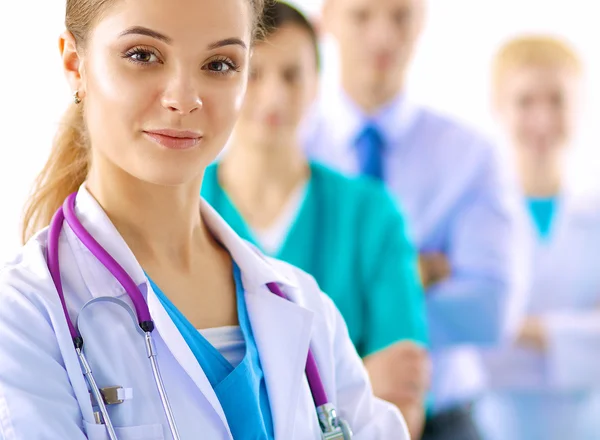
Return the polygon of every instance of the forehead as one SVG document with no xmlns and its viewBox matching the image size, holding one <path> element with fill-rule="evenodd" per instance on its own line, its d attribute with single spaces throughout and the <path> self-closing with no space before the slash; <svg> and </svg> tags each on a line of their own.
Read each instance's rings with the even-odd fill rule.
<svg viewBox="0 0 600 440">
<path fill-rule="evenodd" d="M 570 69 L 558 66 L 530 65 L 532 66 L 522 66 L 509 69 L 504 73 L 503 83 L 510 88 L 522 90 L 527 89 L 532 91 L 535 90 L 545 89 L 550 87 L 559 88 L 566 88 L 575 84 L 579 77 Z"/>
<path fill-rule="evenodd" d="M 295 24 L 286 24 L 267 37 L 266 40 L 255 45 L 254 49 L 253 60 L 261 61 L 268 61 L 264 58 L 274 61 L 273 57 L 290 61 L 300 60 L 305 53 L 310 53 L 312 57 L 315 51 L 314 44 L 307 30 Z"/>
<path fill-rule="evenodd" d="M 128 28 L 136 26 L 146 27 L 172 38 L 173 44 L 183 44 L 196 45 L 228 38 L 237 37 L 249 43 L 252 30 L 253 11 L 250 6 L 250 0 L 118 0 L 106 12 L 93 31 L 93 35 L 105 38 L 115 37 Z"/>
</svg>

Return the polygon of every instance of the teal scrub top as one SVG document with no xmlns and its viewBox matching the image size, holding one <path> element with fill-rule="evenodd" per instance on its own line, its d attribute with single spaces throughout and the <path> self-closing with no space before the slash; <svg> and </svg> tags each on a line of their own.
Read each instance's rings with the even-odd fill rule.
<svg viewBox="0 0 600 440">
<path fill-rule="evenodd" d="M 241 363 L 234 368 L 216 348 L 207 340 L 200 333 L 174 305 L 153 281 L 149 279 L 152 288 L 186 342 L 202 368 L 215 392 L 225 414 L 233 439 L 264 440 L 272 440 L 274 436 L 272 416 L 264 377 L 246 306 L 240 268 L 234 264 L 234 274 L 239 322 L 246 345 L 246 353 Z"/>
<path fill-rule="evenodd" d="M 551 231 L 557 208 L 558 198 L 556 197 L 538 198 L 530 197 L 526 200 L 529 211 L 537 230 L 539 237 L 543 240 L 547 240 L 550 236 Z"/>
<path fill-rule="evenodd" d="M 401 340 L 411 340 L 425 344 L 427 340 L 425 303 L 417 267 L 417 253 L 408 237 L 404 219 L 395 203 L 382 184 L 371 179 L 347 177 L 320 164 L 311 163 L 305 199 L 280 249 L 273 257 L 290 263 L 315 277 L 321 289 L 332 298 L 346 322 L 350 336 L 359 354 L 364 357 Z M 240 236 L 260 248 L 259 244 L 239 212 L 220 185 L 218 179 L 218 163 L 206 168 L 201 194 Z"/>
</svg>

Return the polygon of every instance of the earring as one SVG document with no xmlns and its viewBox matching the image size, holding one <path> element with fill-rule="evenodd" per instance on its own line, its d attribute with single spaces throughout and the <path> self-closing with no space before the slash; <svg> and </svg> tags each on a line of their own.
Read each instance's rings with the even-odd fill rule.
<svg viewBox="0 0 600 440">
<path fill-rule="evenodd" d="M 79 91 L 75 91 L 73 95 L 73 100 L 75 104 L 80 104 L 81 102 L 81 98 L 79 96 Z"/>
</svg>

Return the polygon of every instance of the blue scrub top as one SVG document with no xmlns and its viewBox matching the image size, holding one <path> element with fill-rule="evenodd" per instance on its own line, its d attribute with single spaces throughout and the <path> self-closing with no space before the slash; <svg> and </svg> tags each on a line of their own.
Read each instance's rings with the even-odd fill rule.
<svg viewBox="0 0 600 440">
<path fill-rule="evenodd" d="M 540 198 L 529 197 L 527 200 L 527 205 L 531 216 L 534 222 L 540 238 L 543 240 L 547 240 L 549 238 L 552 228 L 553 221 L 555 217 L 558 198 L 556 197 Z"/>
<path fill-rule="evenodd" d="M 198 361 L 214 390 L 221 404 L 234 439 L 261 440 L 272 440 L 274 436 L 272 416 L 266 386 L 258 352 L 247 311 L 239 267 L 234 262 L 234 274 L 239 322 L 246 344 L 246 353 L 241 363 L 235 369 L 208 340 L 204 338 L 201 334 L 174 305 L 153 281 L 149 279 L 152 288 Z"/>
</svg>

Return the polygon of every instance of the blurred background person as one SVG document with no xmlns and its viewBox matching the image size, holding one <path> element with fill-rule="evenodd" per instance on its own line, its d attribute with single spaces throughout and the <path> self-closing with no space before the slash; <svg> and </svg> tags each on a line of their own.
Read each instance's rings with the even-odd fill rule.
<svg viewBox="0 0 600 440">
<path fill-rule="evenodd" d="M 325 0 L 323 11 L 323 26 L 335 39 L 339 50 L 341 82 L 338 92 L 328 99 L 307 122 L 302 142 L 309 156 L 348 173 L 368 175 L 377 180 L 383 180 L 404 208 L 420 254 L 420 266 L 426 294 L 433 364 L 432 400 L 424 434 L 424 439 L 467 440 L 480 438 L 471 416 L 471 406 L 483 389 L 484 380 L 477 347 L 495 346 L 508 334 L 508 300 L 518 287 L 518 261 L 524 251 L 518 244 L 517 198 L 516 189 L 504 173 L 506 169 L 490 144 L 476 133 L 451 119 L 415 104 L 407 97 L 405 80 L 409 64 L 424 23 L 425 0 Z"/>
<path fill-rule="evenodd" d="M 289 262 L 311 273 L 322 288 L 336 303 L 347 323 L 350 335 L 370 374 L 375 394 L 399 406 L 413 435 L 419 434 L 424 418 L 424 399 L 429 381 L 429 361 L 425 348 L 426 337 L 424 300 L 417 269 L 417 253 L 408 238 L 405 222 L 394 201 L 381 183 L 362 178 L 348 178 L 323 166 L 308 161 L 299 145 L 298 136 L 299 125 L 318 91 L 319 59 L 315 30 L 302 14 L 285 3 L 273 3 L 266 12 L 267 39 L 254 48 L 249 85 L 241 114 L 224 157 L 205 172 L 202 195 L 225 219 L 236 232 L 269 254 Z"/>
<path fill-rule="evenodd" d="M 511 153 L 520 178 L 524 208 L 528 211 L 530 222 L 530 237 L 535 246 L 526 316 L 515 342 L 490 352 L 484 357 L 488 370 L 491 390 L 477 406 L 477 419 L 488 440 L 542 440 L 564 439 L 583 440 L 600 438 L 600 418 L 592 403 L 599 397 L 600 375 L 600 282 L 597 253 L 600 248 L 600 198 L 587 192 L 581 193 L 572 185 L 572 177 L 567 174 L 567 154 L 571 146 L 578 115 L 578 95 L 582 71 L 581 63 L 577 55 L 565 42 L 550 36 L 522 36 L 506 43 L 497 54 L 493 68 L 494 102 L 495 113 L 511 147 Z"/>
</svg>

